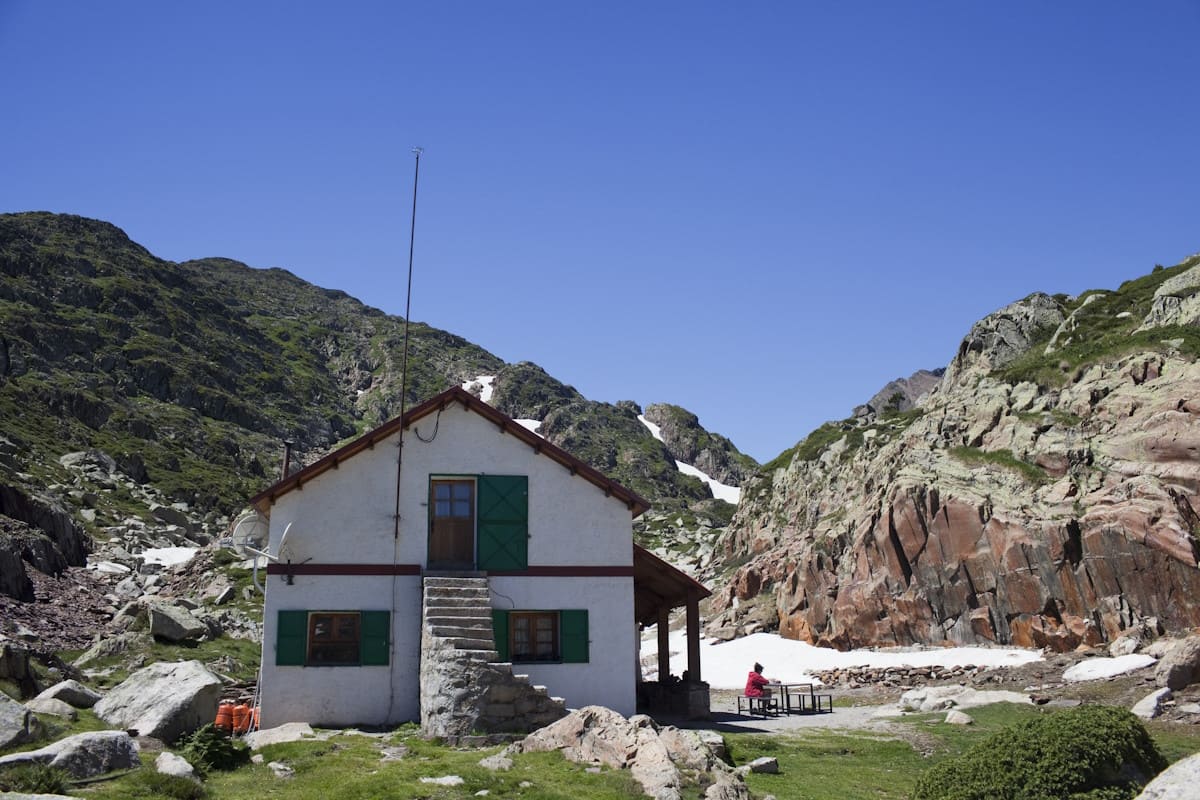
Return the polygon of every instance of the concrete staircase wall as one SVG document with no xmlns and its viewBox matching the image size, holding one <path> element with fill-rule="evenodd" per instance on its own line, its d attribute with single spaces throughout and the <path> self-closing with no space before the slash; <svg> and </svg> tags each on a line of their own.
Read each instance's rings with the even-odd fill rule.
<svg viewBox="0 0 1200 800">
<path fill-rule="evenodd" d="M 514 674 L 512 664 L 499 662 L 493 635 L 489 587 L 486 577 L 428 577 L 423 580 L 423 617 L 420 670 L 422 735 L 456 740 L 479 733 L 528 733 L 565 716 L 567 712 L 563 699 L 550 697 L 545 686 L 532 686 L 526 675 Z"/>
</svg>

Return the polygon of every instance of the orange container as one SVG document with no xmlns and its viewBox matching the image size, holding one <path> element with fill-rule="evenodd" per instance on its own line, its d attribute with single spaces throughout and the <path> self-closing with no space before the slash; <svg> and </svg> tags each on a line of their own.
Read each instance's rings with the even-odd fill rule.
<svg viewBox="0 0 1200 800">
<path fill-rule="evenodd" d="M 260 708 L 255 705 L 252 710 L 250 730 L 255 731 L 260 729 L 259 714 L 260 716 Z"/>
<path fill-rule="evenodd" d="M 233 729 L 233 704 L 226 702 L 220 702 L 214 723 L 215 727 L 229 734 Z"/>
<path fill-rule="evenodd" d="M 233 732 L 237 734 L 241 734 L 249 731 L 250 721 L 250 707 L 245 704 L 234 705 L 232 710 Z"/>
</svg>

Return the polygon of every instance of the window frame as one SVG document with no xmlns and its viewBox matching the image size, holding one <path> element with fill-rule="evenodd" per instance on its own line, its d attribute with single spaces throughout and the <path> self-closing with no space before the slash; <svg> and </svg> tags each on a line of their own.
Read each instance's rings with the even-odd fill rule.
<svg viewBox="0 0 1200 800">
<path fill-rule="evenodd" d="M 509 613 L 509 651 L 512 663 L 562 663 L 561 634 L 561 613 L 556 610 L 515 610 Z M 550 620 L 549 632 L 551 636 L 551 652 L 545 657 L 538 657 L 538 620 Z M 523 622 L 528 624 L 529 645 L 533 652 L 519 655 L 517 651 L 518 629 Z"/>
<path fill-rule="evenodd" d="M 309 611 L 307 628 L 305 666 L 361 666 L 362 630 L 362 615 L 360 611 Z M 335 652 L 340 649 L 350 649 L 353 653 L 353 659 L 319 659 L 314 654 L 323 651 L 331 651 Z M 324 618 L 328 618 L 330 634 L 321 639 L 318 634 L 318 626 Z M 344 633 L 341 622 L 353 620 L 353 636 L 338 635 Z"/>
</svg>

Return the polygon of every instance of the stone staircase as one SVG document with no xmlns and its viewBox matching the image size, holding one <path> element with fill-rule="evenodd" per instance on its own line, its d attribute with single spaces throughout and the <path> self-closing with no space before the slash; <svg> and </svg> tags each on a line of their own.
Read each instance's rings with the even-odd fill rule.
<svg viewBox="0 0 1200 800">
<path fill-rule="evenodd" d="M 456 741 L 474 734 L 527 733 L 565 716 L 567 712 L 563 699 L 550 697 L 545 686 L 531 686 L 527 675 L 514 674 L 511 663 L 499 662 L 493 635 L 489 585 L 486 576 L 426 576 L 423 581 L 423 621 L 420 675 L 421 683 L 421 735 L 440 737 Z"/>
</svg>

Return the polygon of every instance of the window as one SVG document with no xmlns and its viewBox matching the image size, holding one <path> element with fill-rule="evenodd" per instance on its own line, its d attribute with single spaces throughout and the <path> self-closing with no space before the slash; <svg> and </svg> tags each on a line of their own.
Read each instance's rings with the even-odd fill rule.
<svg viewBox="0 0 1200 800">
<path fill-rule="evenodd" d="M 359 613 L 310 613 L 309 618 L 308 651 L 306 663 L 313 665 L 352 665 L 358 663 L 360 654 Z"/>
<path fill-rule="evenodd" d="M 558 635 L 559 621 L 557 612 L 515 612 L 510 615 L 510 656 L 513 661 L 560 661 L 559 639 Z"/>
<path fill-rule="evenodd" d="M 558 663 L 585 663 L 589 661 L 588 610 L 515 610 L 493 609 L 493 631 L 497 650 L 502 660 L 517 663 L 541 662 Z"/>
<path fill-rule="evenodd" d="M 280 666 L 342 667 L 347 666 L 387 666 L 390 661 L 390 612 L 370 610 L 358 611 L 334 611 L 282 610 L 278 613 L 276 644 L 276 664 Z"/>
</svg>

